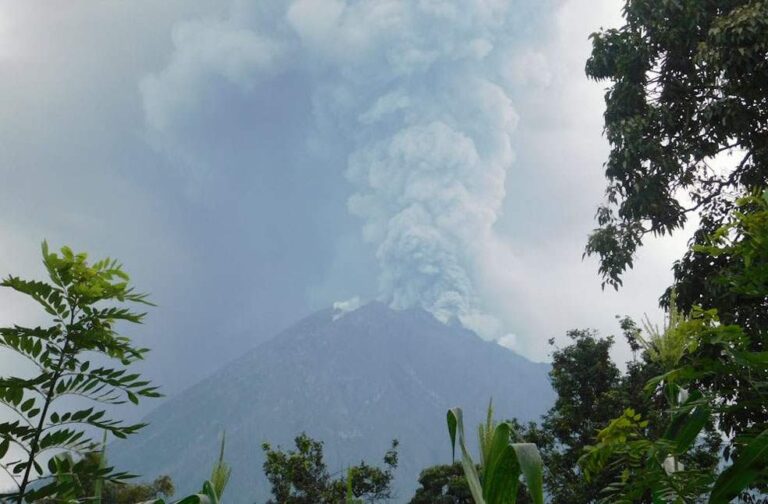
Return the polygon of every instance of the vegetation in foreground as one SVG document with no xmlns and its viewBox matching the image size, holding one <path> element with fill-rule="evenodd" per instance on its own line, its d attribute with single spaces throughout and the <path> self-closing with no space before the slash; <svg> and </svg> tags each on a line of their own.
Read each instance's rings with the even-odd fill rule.
<svg viewBox="0 0 768 504">
<path fill-rule="evenodd" d="M 42 245 L 43 263 L 48 273 L 49 282 L 31 281 L 9 275 L 1 284 L 33 299 L 51 319 L 49 327 L 28 327 L 16 326 L 0 328 L 0 346 L 13 351 L 32 364 L 34 370 L 31 377 L 4 377 L 0 379 L 0 403 L 15 414 L 15 420 L 0 424 L 0 456 L 4 460 L 2 467 L 16 485 L 16 490 L 0 498 L 21 502 L 56 497 L 63 499 L 81 495 L 84 490 L 78 483 L 84 479 L 119 482 L 131 476 L 94 462 L 90 457 L 64 457 L 61 453 L 78 455 L 98 451 L 98 443 L 88 437 L 88 428 L 101 430 L 121 439 L 132 434 L 144 426 L 110 419 L 104 406 L 138 401 L 143 397 L 159 397 L 158 389 L 129 369 L 130 365 L 143 357 L 147 349 L 134 347 L 129 338 L 119 335 L 115 329 L 116 322 L 140 323 L 145 315 L 126 308 L 125 303 L 149 304 L 145 295 L 136 293 L 129 285 L 127 276 L 116 261 L 107 259 L 89 265 L 86 254 L 76 254 L 64 246 L 60 255 L 49 251 L 47 244 Z M 82 399 L 87 403 L 79 409 L 71 409 L 71 398 Z M 112 369 L 105 364 L 115 360 L 120 366 Z"/>
<path fill-rule="evenodd" d="M 391 485 L 398 462 L 397 441 L 393 441 L 391 447 L 383 457 L 384 469 L 361 462 L 357 465 L 347 468 L 346 473 L 334 478 L 329 472 L 324 461 L 322 442 L 316 441 L 303 433 L 295 438 L 295 450 L 285 451 L 274 449 L 267 442 L 263 446 L 266 456 L 263 470 L 269 482 L 274 500 L 269 500 L 267 504 L 332 504 L 344 502 L 376 502 L 389 500 L 392 496 Z"/>
<path fill-rule="evenodd" d="M 766 502 L 768 470 L 768 195 L 768 2 L 757 0 L 626 0 L 624 8 L 625 26 L 596 33 L 586 73 L 594 79 L 611 82 L 606 95 L 605 132 L 612 148 L 606 165 L 607 203 L 597 211 L 598 228 L 590 235 L 585 253 L 598 256 L 604 284 L 618 288 L 646 236 L 675 232 L 696 212 L 701 222 L 688 252 L 674 265 L 675 281 L 663 298 L 669 317 L 662 329 L 623 318 L 621 327 L 637 356 L 622 375 L 607 356 L 612 340 L 587 331 L 571 332 L 572 345 L 555 351 L 551 378 L 559 399 L 540 424 L 520 425 L 513 420 L 494 424 L 491 414 L 479 433 L 481 454 L 477 465 L 466 448 L 460 409 L 448 412 L 448 434 L 461 450 L 460 464 L 425 469 L 412 502 L 466 503 L 543 502 L 544 490 L 552 502 L 675 503 Z M 0 284 L 33 298 L 52 320 L 49 326 L 0 328 L 0 345 L 32 362 L 32 376 L 0 378 L 0 403 L 16 416 L 0 425 L 0 459 L 17 488 L 0 498 L 10 502 L 119 502 L 120 489 L 135 495 L 174 493 L 166 478 L 144 487 L 124 483 L 130 475 L 113 470 L 89 433 L 95 430 L 126 438 L 142 427 L 111 419 L 93 404 L 119 404 L 159 395 L 156 388 L 129 369 L 146 351 L 115 331 L 117 322 L 140 323 L 144 315 L 127 309 L 126 303 L 148 303 L 145 296 L 134 293 L 122 268 L 110 259 L 89 264 L 86 256 L 65 248 L 53 254 L 43 245 L 43 262 L 49 274 L 49 282 L 27 281 L 11 276 Z M 338 479 L 329 475 L 322 460 L 322 444 L 299 435 L 296 451 L 284 452 L 264 446 L 269 459 L 265 467 L 277 502 L 369 502 L 389 498 L 396 451 L 387 452 L 384 470 L 362 463 Z M 183 503 L 219 503 L 230 473 L 221 456 L 201 493 L 179 500 Z M 732 161 L 733 169 L 719 172 L 711 167 L 725 156 Z M 72 410 L 66 396 L 89 403 Z"/>
</svg>

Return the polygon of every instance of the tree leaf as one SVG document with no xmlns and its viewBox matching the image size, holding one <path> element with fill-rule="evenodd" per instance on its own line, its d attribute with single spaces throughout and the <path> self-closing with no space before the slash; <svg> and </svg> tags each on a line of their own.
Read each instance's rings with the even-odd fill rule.
<svg viewBox="0 0 768 504">
<path fill-rule="evenodd" d="M 710 495 L 709 504 L 726 504 L 739 495 L 749 484 L 755 480 L 768 464 L 768 428 L 753 439 L 739 452 L 732 465 L 723 472 L 717 480 Z"/>
<path fill-rule="evenodd" d="M 535 504 L 544 504 L 543 483 L 543 462 L 538 449 L 534 443 L 515 443 L 511 445 L 515 452 L 519 466 L 524 476 L 528 490 Z"/>
<path fill-rule="evenodd" d="M 461 462 L 470 491 L 476 504 L 486 504 L 483 495 L 483 490 L 475 464 L 466 448 L 464 433 L 463 416 L 461 408 L 452 408 L 448 413 L 448 429 L 453 443 L 456 439 L 458 433 L 458 440 L 462 455 Z"/>
<path fill-rule="evenodd" d="M 519 484 L 520 468 L 515 452 L 510 444 L 511 429 L 508 424 L 502 423 L 495 428 L 488 456 L 488 463 L 483 469 L 483 496 L 488 504 L 501 504 L 512 502 L 516 499 Z"/>
<path fill-rule="evenodd" d="M 702 394 L 697 391 L 692 393 L 687 402 L 689 406 L 684 408 L 672 418 L 672 421 L 665 431 L 664 438 L 675 442 L 675 447 L 676 453 L 684 453 L 691 447 L 711 416 L 711 409 L 701 402 Z"/>
</svg>

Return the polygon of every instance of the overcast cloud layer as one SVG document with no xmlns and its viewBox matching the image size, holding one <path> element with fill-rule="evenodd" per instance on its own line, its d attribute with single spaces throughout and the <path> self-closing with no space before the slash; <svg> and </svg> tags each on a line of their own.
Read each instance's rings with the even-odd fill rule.
<svg viewBox="0 0 768 504">
<path fill-rule="evenodd" d="M 601 166 L 608 150 L 601 135 L 602 89 L 582 75 L 590 31 L 618 23 L 618 1 L 373 1 L 312 0 L 245 2 L 184 1 L 76 2 L 54 12 L 43 2 L 0 1 L 0 204 L 0 271 L 40 276 L 36 250 L 41 239 L 122 259 L 141 290 L 151 291 L 159 306 L 134 336 L 156 350 L 146 367 L 172 393 L 309 312 L 351 298 L 386 300 L 396 307 L 423 306 L 443 320 L 461 323 L 538 361 L 548 358 L 547 340 L 575 327 L 595 327 L 608 334 L 617 331 L 614 314 L 657 315 L 656 299 L 671 278 L 669 267 L 686 242 L 683 235 L 644 248 L 621 292 L 602 292 L 594 261 L 580 258 L 604 184 Z M 0 322 L 35 320 L 33 307 L 1 292 Z"/>
</svg>

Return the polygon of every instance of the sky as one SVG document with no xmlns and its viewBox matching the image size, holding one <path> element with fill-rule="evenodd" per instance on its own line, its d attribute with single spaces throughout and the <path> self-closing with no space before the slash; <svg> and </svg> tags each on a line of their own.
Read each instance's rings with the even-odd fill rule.
<svg viewBox="0 0 768 504">
<path fill-rule="evenodd" d="M 154 349 L 143 368 L 171 395 L 311 312 L 335 304 L 384 300 L 396 308 L 423 307 L 447 323 L 461 324 L 532 359 L 547 361 L 553 336 L 563 346 L 568 328 L 594 328 L 605 334 L 618 334 L 616 315 L 661 317 L 656 300 L 671 280 L 670 266 L 685 248 L 686 233 L 648 242 L 619 291 L 602 290 L 595 260 L 581 256 L 605 187 L 602 164 L 609 150 L 602 133 L 604 83 L 588 82 L 583 72 L 591 32 L 621 23 L 618 0 L 260 0 L 73 1 L 58 10 L 39 0 L 0 2 L 0 273 L 42 278 L 39 250 L 41 240 L 121 260 L 139 290 L 150 292 L 156 305 L 141 328 L 125 328 L 139 343 Z M 39 322 L 34 306 L 4 290 L 0 294 L 0 324 Z M 630 352 L 617 337 L 616 359 L 627 360 Z M 15 366 L 6 356 L 0 356 L 0 366 Z"/>
</svg>

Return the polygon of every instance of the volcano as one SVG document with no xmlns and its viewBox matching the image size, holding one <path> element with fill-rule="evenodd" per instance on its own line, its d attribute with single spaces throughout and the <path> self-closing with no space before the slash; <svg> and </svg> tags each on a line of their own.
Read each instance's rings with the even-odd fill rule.
<svg viewBox="0 0 768 504">
<path fill-rule="evenodd" d="M 346 314 L 326 309 L 304 319 L 159 406 L 144 419 L 150 424 L 139 434 L 110 448 L 110 462 L 119 468 L 150 477 L 171 474 L 180 495 L 198 488 L 217 456 L 221 432 L 227 431 L 226 461 L 234 468 L 224 499 L 233 504 L 265 503 L 270 490 L 262 471 L 263 457 L 262 442 L 293 449 L 292 439 L 302 431 L 325 443 L 326 462 L 333 473 L 362 460 L 378 465 L 393 439 L 399 440 L 400 463 L 395 478 L 396 502 L 407 502 L 413 494 L 421 468 L 451 461 L 451 448 L 445 425 L 446 410 L 457 405 L 463 407 L 468 428 L 480 422 L 492 396 L 497 419 L 516 418 L 522 421 L 536 420 L 553 404 L 555 397 L 548 378 L 549 365 L 530 361 L 508 349 L 484 340 L 464 328 L 444 324 L 422 309 L 394 310 L 381 303 L 370 303 Z"/>
</svg>

